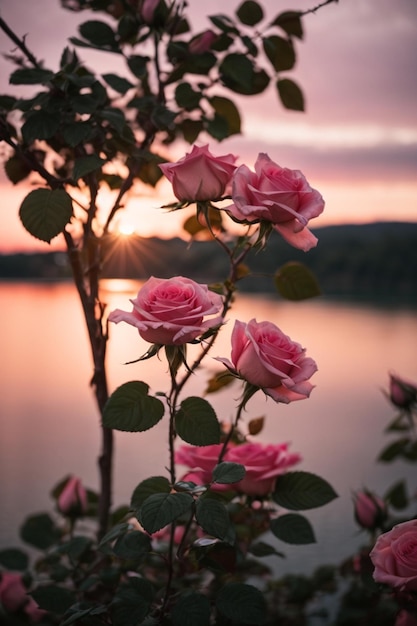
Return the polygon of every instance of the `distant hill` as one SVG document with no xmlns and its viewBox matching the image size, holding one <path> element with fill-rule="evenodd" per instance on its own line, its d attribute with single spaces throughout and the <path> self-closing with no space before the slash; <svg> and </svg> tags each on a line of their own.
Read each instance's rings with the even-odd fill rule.
<svg viewBox="0 0 417 626">
<path fill-rule="evenodd" d="M 323 227 L 314 231 L 319 240 L 318 246 L 306 254 L 288 245 L 275 233 L 271 236 L 267 250 L 251 253 L 247 261 L 253 275 L 241 281 L 240 288 L 245 291 L 267 292 L 273 289 L 272 276 L 283 263 L 290 260 L 302 261 L 316 274 L 324 294 L 331 296 L 356 297 L 371 299 L 379 298 L 412 302 L 417 302 L 417 223 L 381 222 L 361 225 L 347 225 Z M 103 271 L 104 277 L 143 279 L 153 275 L 161 277 L 176 275 L 186 275 L 198 281 L 209 283 L 227 275 L 227 261 L 215 242 L 186 242 L 178 238 L 166 240 L 133 236 L 128 238 L 109 237 L 106 244 L 107 250 Z M 71 276 L 65 253 L 0 255 L 0 279 L 62 279 Z"/>
</svg>

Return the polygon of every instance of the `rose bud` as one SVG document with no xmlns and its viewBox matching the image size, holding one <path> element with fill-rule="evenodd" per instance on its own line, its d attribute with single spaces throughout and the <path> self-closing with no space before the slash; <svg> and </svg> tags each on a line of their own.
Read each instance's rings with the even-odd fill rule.
<svg viewBox="0 0 417 626">
<path fill-rule="evenodd" d="M 69 517 L 78 517 L 83 515 L 86 513 L 88 508 L 87 493 L 79 478 L 74 477 L 70 477 L 65 485 L 58 498 L 57 505 L 60 512 Z"/>
<path fill-rule="evenodd" d="M 397 407 L 405 409 L 410 409 L 413 404 L 417 401 L 417 387 L 406 381 L 390 374 L 390 390 L 389 388 L 391 402 Z"/>
<path fill-rule="evenodd" d="M 369 530 L 374 530 L 381 527 L 387 516 L 386 505 L 382 499 L 368 491 L 364 490 L 356 493 L 354 501 L 354 513 L 356 521 L 362 528 Z"/>
</svg>

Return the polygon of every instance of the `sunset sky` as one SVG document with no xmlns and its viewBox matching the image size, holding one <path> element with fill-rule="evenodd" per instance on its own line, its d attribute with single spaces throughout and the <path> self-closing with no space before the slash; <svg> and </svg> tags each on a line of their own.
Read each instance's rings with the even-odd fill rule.
<svg viewBox="0 0 417 626">
<path fill-rule="evenodd" d="M 417 221 L 417 82 L 415 78 L 417 57 L 417 1 L 410 0 L 340 0 L 304 18 L 305 40 L 297 44 L 297 68 L 290 76 L 302 86 L 307 102 L 307 113 L 287 112 L 278 102 L 272 85 L 266 95 L 238 101 L 244 122 L 243 135 L 210 147 L 211 151 L 219 155 L 231 152 L 239 156 L 239 162 L 252 166 L 259 152 L 267 152 L 279 165 L 302 170 L 314 188 L 319 189 L 326 201 L 326 210 L 311 227 L 344 222 L 358 223 L 382 220 Z M 77 24 L 92 17 L 85 12 L 80 14 L 62 10 L 58 0 L 1 0 L 0 15 L 20 37 L 26 35 L 27 46 L 52 69 L 57 69 L 61 52 L 69 36 L 77 35 Z M 18 207 L 29 189 L 23 185 L 13 187 L 1 174 L 0 251 L 49 250 L 49 246 L 37 241 L 25 232 L 18 219 Z M 179 218 L 176 214 L 167 216 L 157 210 L 161 200 L 151 197 L 132 200 L 127 209 L 126 224 L 133 224 L 141 235 L 161 234 L 169 236 L 175 233 Z M 209 6 L 210 15 L 233 10 L 241 2 L 218 0 L 188 0 L 196 31 L 210 26 L 203 8 Z M 265 13 L 271 18 L 284 9 L 309 9 L 317 4 L 319 0 L 264 0 Z M 89 52 L 80 48 L 78 54 L 98 70 L 108 73 L 116 62 L 113 56 Z M 0 93 L 17 93 L 7 84 L 11 66 L 2 59 L 0 67 Z M 13 45 L 0 32 L 0 53 L 13 51 Z M 184 146 L 177 146 L 171 158 L 180 158 L 184 152 Z M 169 187 L 162 185 L 160 191 L 165 198 L 170 195 Z M 51 245 L 55 248 L 62 244 L 57 237 Z"/>
</svg>

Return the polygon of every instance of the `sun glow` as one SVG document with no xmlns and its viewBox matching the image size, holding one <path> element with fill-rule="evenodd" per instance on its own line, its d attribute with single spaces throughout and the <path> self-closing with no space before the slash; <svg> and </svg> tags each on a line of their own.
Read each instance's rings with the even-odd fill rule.
<svg viewBox="0 0 417 626">
<path fill-rule="evenodd" d="M 135 230 L 135 226 L 131 224 L 133 223 L 122 221 L 117 225 L 116 231 L 118 235 L 125 236 L 130 236 L 134 234 L 136 229 Z"/>
</svg>

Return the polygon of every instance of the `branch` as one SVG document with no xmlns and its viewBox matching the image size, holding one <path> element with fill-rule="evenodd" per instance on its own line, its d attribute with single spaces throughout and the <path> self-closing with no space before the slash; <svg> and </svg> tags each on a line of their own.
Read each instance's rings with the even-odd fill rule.
<svg viewBox="0 0 417 626">
<path fill-rule="evenodd" d="M 31 52 L 26 46 L 24 38 L 20 39 L 10 28 L 4 20 L 0 16 L 0 27 L 5 33 L 16 45 L 23 53 L 33 66 L 38 69 L 42 68 L 42 65 Z"/>
<path fill-rule="evenodd" d="M 324 0 L 324 1 L 312 8 L 306 10 L 299 13 L 300 17 L 303 16 L 310 14 L 316 13 L 317 11 L 323 7 L 332 3 L 338 3 L 339 0 Z"/>
</svg>

